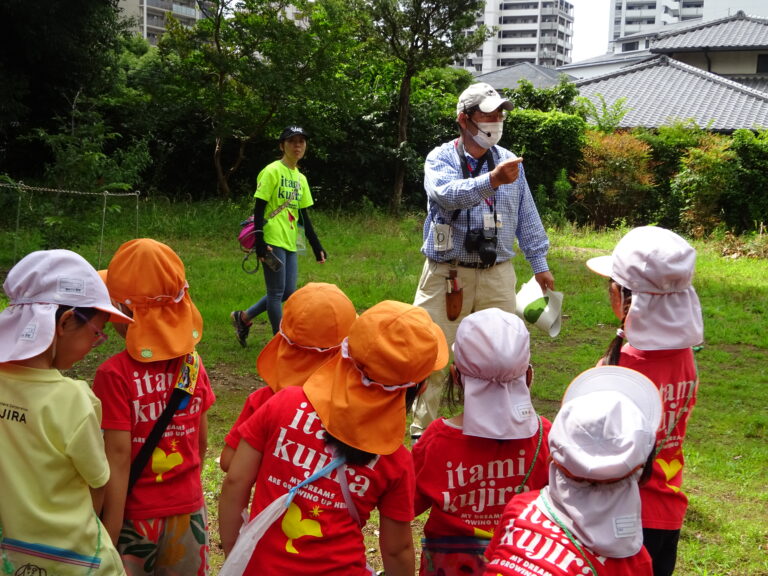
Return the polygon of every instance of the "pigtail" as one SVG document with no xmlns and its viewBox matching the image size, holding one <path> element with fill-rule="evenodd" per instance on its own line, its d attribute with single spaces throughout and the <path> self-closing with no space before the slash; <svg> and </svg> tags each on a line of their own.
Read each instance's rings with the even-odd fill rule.
<svg viewBox="0 0 768 576">
<path fill-rule="evenodd" d="M 464 396 L 463 392 L 464 392 L 460 373 L 454 364 L 451 364 L 449 371 L 443 384 L 444 395 L 444 399 L 447 405 L 452 412 L 459 408 L 463 407 Z"/>
<path fill-rule="evenodd" d="M 610 281 L 617 286 L 620 291 L 622 299 L 622 316 L 620 328 L 617 331 L 616 336 L 612 341 L 608 348 L 604 357 L 604 364 L 618 366 L 620 358 L 621 350 L 623 346 L 625 338 L 624 326 L 631 304 L 631 300 L 632 294 L 630 290 L 620 285 L 613 280 Z"/>
</svg>

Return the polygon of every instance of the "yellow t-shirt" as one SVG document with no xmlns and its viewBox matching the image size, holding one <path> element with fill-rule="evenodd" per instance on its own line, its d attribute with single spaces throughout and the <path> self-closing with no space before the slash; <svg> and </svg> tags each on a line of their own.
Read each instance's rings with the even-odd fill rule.
<svg viewBox="0 0 768 576">
<path fill-rule="evenodd" d="M 89 487 L 99 488 L 107 482 L 109 473 L 100 426 L 101 404 L 85 382 L 64 377 L 55 369 L 46 370 L 3 364 L 0 368 L 0 484 L 0 521 L 2 528 L 4 554 L 17 570 L 24 566 L 44 568 L 48 574 L 82 576 L 98 563 L 98 576 L 125 575 L 120 558 L 103 526 L 94 513 Z"/>
<path fill-rule="evenodd" d="M 296 169 L 290 169 L 278 159 L 266 166 L 259 174 L 257 178 L 257 188 L 254 196 L 267 202 L 264 216 L 267 221 L 264 226 L 264 241 L 268 244 L 286 249 L 290 251 L 296 251 L 296 240 L 298 232 L 298 220 L 299 210 L 311 206 L 313 201 L 306 177 Z M 291 197 L 290 204 L 273 217 L 269 218 L 270 214 L 284 204 Z"/>
</svg>

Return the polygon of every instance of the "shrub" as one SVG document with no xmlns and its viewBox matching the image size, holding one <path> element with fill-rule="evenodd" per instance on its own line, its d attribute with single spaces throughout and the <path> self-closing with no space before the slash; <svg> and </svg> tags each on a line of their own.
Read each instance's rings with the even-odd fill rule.
<svg viewBox="0 0 768 576">
<path fill-rule="evenodd" d="M 753 231 L 768 222 L 768 165 L 768 131 L 763 130 L 758 132 L 743 129 L 734 132 L 731 142 L 731 149 L 737 157 L 737 171 L 738 187 L 728 189 L 723 200 L 724 217 L 729 227 L 737 233 Z"/>
<path fill-rule="evenodd" d="M 650 146 L 655 185 L 648 197 L 647 202 L 643 209 L 643 217 L 650 222 L 655 222 L 664 227 L 675 229 L 680 226 L 680 218 L 684 205 L 684 199 L 671 190 L 671 182 L 681 168 L 681 160 L 690 149 L 698 146 L 706 132 L 693 121 L 678 121 L 666 126 L 662 126 L 655 130 L 637 129 L 632 133 Z"/>
<path fill-rule="evenodd" d="M 680 172 L 674 177 L 671 186 L 672 192 L 684 199 L 684 205 L 681 215 L 681 224 L 685 230 L 697 238 L 701 238 L 725 224 L 723 205 L 727 198 L 737 195 L 737 167 L 735 161 L 736 155 L 730 148 L 730 139 L 726 136 L 708 133 L 702 137 L 699 147 L 690 149 L 682 159 Z"/>
<path fill-rule="evenodd" d="M 654 183 L 651 167 L 651 148 L 629 132 L 605 133 L 594 131 L 588 131 L 581 168 L 575 176 L 574 202 L 571 207 L 576 222 L 580 224 L 590 224 L 598 228 L 613 226 L 620 221 L 632 225 L 645 223 L 638 216 L 637 206 L 643 205 Z"/>
<path fill-rule="evenodd" d="M 571 174 L 577 170 L 581 157 L 581 151 L 585 141 L 586 126 L 582 118 L 578 116 L 559 112 L 543 112 L 535 110 L 512 110 L 506 118 L 504 133 L 501 144 L 525 159 L 525 173 L 528 184 L 537 197 L 537 204 L 541 212 L 546 212 L 548 208 L 557 209 L 555 182 L 561 177 L 562 173 Z M 547 197 L 551 195 L 555 199 L 551 201 Z"/>
</svg>

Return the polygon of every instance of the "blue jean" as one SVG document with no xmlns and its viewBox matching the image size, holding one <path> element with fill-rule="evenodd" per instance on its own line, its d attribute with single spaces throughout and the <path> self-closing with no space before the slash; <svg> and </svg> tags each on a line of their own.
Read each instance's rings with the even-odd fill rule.
<svg viewBox="0 0 768 576">
<path fill-rule="evenodd" d="M 280 270 L 274 271 L 262 263 L 267 294 L 245 311 L 247 316 L 250 320 L 266 311 L 274 334 L 278 333 L 282 316 L 282 303 L 296 290 L 298 266 L 297 253 L 279 247 L 271 246 L 273 253 L 284 263 Z"/>
</svg>

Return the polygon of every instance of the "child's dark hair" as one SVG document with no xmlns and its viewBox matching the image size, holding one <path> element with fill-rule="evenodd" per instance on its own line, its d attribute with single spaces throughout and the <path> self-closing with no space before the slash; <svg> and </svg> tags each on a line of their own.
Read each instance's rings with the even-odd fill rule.
<svg viewBox="0 0 768 576">
<path fill-rule="evenodd" d="M 419 394 L 421 390 L 425 385 L 426 379 L 413 386 L 406 388 L 405 401 L 406 413 L 411 412 L 413 404 L 416 398 Z"/>
<path fill-rule="evenodd" d="M 609 286 L 615 285 L 620 292 L 623 307 L 621 325 L 615 337 L 609 346 L 604 357 L 605 365 L 619 365 L 620 354 L 624 341 L 624 328 L 625 322 L 631 303 L 632 291 L 622 286 L 612 279 L 609 279 Z"/>
<path fill-rule="evenodd" d="M 444 398 L 449 409 L 452 412 L 463 407 L 464 395 L 464 389 L 461 380 L 461 375 L 455 365 L 451 365 L 450 369 L 447 375 L 444 384 Z"/>
<path fill-rule="evenodd" d="M 334 448 L 335 453 L 337 457 L 344 456 L 347 464 L 363 466 L 371 462 L 377 455 L 352 447 L 331 435 L 328 431 L 324 431 L 324 439 L 326 444 Z"/>
</svg>

